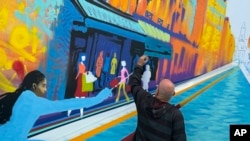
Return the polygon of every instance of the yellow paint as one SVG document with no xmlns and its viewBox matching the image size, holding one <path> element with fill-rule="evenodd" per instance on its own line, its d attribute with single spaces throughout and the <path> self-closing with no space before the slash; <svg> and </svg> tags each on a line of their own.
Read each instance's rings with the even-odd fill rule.
<svg viewBox="0 0 250 141">
<path fill-rule="evenodd" d="M 145 22 L 139 20 L 138 22 L 141 26 L 146 34 L 152 36 L 150 37 L 155 37 L 153 38 L 158 39 L 165 42 L 170 42 L 170 35 L 167 33 L 166 33 L 159 29 Z"/>
<path fill-rule="evenodd" d="M 2 68 L 5 64 L 7 60 L 6 52 L 1 48 L 0 49 L 0 57 L 1 55 L 0 64 L 0 68 Z"/>
<path fill-rule="evenodd" d="M 38 32 L 38 29 L 37 28 L 33 26 L 32 28 L 31 37 L 32 40 L 31 41 L 32 50 L 31 51 L 32 54 L 36 54 L 37 52 L 38 47 L 39 43 L 39 40 L 37 36 Z"/>
<path fill-rule="evenodd" d="M 7 8 L 4 8 L 0 9 L 0 31 L 4 31 L 8 23 L 9 13 L 9 12 Z"/>
<path fill-rule="evenodd" d="M 5 69 L 8 70 L 12 69 L 12 61 L 11 60 L 7 60 L 4 66 Z"/>
<path fill-rule="evenodd" d="M 47 48 L 47 46 L 43 46 L 37 53 L 39 54 L 42 53 L 46 53 L 47 51 L 48 46 Z"/>
<path fill-rule="evenodd" d="M 21 57 L 21 56 L 32 62 L 36 62 L 37 59 L 35 59 L 37 58 L 27 52 L 26 50 L 22 50 L 22 49 L 19 50 L 15 48 L 9 44 L 6 43 L 0 40 L 0 46 L 2 46 L 6 48 L 8 48 L 12 51 L 17 54 Z"/>
<path fill-rule="evenodd" d="M 31 37 L 30 33 L 29 32 L 27 27 L 23 25 L 19 25 L 21 26 L 15 26 L 11 32 L 10 35 L 10 44 L 17 49 L 24 49 L 30 45 Z"/>
<path fill-rule="evenodd" d="M 26 7 L 24 2 L 20 2 L 18 6 L 19 12 L 22 12 L 23 13 L 25 9 L 25 7 Z"/>
<path fill-rule="evenodd" d="M 10 92 L 15 90 L 16 89 L 15 86 L 13 86 L 11 82 L 10 82 L 8 78 L 4 77 L 6 76 L 0 72 L 0 81 L 1 79 L 0 84 L 0 89 L 6 92 Z"/>
<path fill-rule="evenodd" d="M 118 123 L 122 123 L 121 122 L 126 120 L 136 115 L 138 113 L 135 111 L 132 112 L 119 118 L 112 121 L 101 126 L 96 128 L 81 135 L 71 139 L 70 141 L 83 141 L 103 131 L 107 129 L 112 127 L 113 126 L 117 125 Z"/>
</svg>

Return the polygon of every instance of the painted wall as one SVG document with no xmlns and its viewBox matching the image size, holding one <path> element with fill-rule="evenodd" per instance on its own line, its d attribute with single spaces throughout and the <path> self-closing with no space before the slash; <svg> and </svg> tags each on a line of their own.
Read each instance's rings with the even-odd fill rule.
<svg viewBox="0 0 250 141">
<path fill-rule="evenodd" d="M 0 7 L 0 92 L 14 91 L 18 86 L 27 72 L 36 69 L 40 70 L 45 73 L 48 81 L 48 91 L 46 98 L 53 100 L 60 100 L 77 96 L 91 97 L 96 95 L 105 87 L 111 88 L 116 81 L 120 81 L 120 76 L 126 76 L 132 72 L 136 61 L 140 55 L 145 54 L 150 56 L 150 61 L 149 63 L 151 75 L 148 90 L 154 90 L 156 85 L 162 77 L 166 77 L 171 79 L 176 83 L 192 78 L 205 73 L 232 62 L 235 45 L 235 39 L 231 32 L 230 21 L 226 16 L 226 10 L 227 4 L 225 0 L 135 0 L 104 0 L 100 1 L 80 0 L 55 0 L 51 1 L 37 0 L 11 0 L 13 1 L 2 0 Z M 118 105 L 122 103 L 130 102 L 131 98 L 127 84 L 122 82 L 118 87 L 113 90 L 113 96 L 111 100 L 89 109 L 85 109 L 87 114 L 107 106 Z M 67 116 L 64 112 L 60 116 L 53 114 L 49 116 L 51 118 L 40 118 L 35 126 Z M 86 74 L 87 72 L 97 78 L 94 82 L 86 83 Z"/>
</svg>

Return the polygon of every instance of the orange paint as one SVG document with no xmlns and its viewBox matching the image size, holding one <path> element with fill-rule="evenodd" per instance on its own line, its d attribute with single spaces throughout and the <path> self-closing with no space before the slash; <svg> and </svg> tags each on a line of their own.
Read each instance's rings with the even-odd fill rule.
<svg viewBox="0 0 250 141">
<path fill-rule="evenodd" d="M 136 12 L 138 15 L 145 16 L 146 11 L 147 7 L 147 0 L 138 0 L 137 11 Z"/>
<path fill-rule="evenodd" d="M 137 113 L 138 112 L 134 111 L 130 113 L 128 113 L 128 114 L 114 120 L 110 122 L 100 126 L 94 129 L 87 132 L 76 137 L 71 139 L 70 141 L 82 141 L 94 136 L 95 135 L 116 125 L 136 115 Z"/>
</svg>

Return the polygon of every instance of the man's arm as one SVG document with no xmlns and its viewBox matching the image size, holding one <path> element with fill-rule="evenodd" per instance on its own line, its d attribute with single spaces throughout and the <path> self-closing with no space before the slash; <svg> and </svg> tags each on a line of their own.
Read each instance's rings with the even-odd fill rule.
<svg viewBox="0 0 250 141">
<path fill-rule="evenodd" d="M 131 87 L 131 93 L 134 95 L 132 96 L 136 95 L 141 88 L 141 79 L 143 71 L 143 70 L 142 66 L 137 65 L 134 69 L 134 70 L 133 74 L 129 77 L 129 84 Z"/>
<path fill-rule="evenodd" d="M 143 72 L 143 66 L 147 63 L 148 59 L 148 57 L 143 55 L 143 56 L 140 57 L 135 68 L 134 67 L 134 71 L 133 74 L 130 76 L 129 81 L 129 85 L 131 86 L 131 90 L 133 97 L 134 95 L 135 101 L 136 99 L 136 95 L 141 91 L 143 91 L 143 89 L 141 85 L 141 80 Z"/>
</svg>

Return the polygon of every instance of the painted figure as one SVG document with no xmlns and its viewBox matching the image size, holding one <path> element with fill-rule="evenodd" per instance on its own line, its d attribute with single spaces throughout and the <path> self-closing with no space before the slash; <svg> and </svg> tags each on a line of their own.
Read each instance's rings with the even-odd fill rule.
<svg viewBox="0 0 250 141">
<path fill-rule="evenodd" d="M 96 62 L 96 76 L 99 78 L 101 74 L 101 72 L 103 65 L 103 52 L 102 50 L 99 54 L 99 55 Z"/>
<path fill-rule="evenodd" d="M 102 71 L 101 80 L 102 86 L 107 86 L 108 83 L 110 78 L 108 77 L 110 76 L 109 73 L 111 58 L 109 53 L 106 53 L 106 55 L 104 61 L 104 65 Z"/>
<path fill-rule="evenodd" d="M 148 92 L 148 85 L 150 81 L 151 75 L 150 66 L 148 65 L 146 65 L 146 69 L 143 73 L 142 77 L 143 89 Z"/>
<path fill-rule="evenodd" d="M 121 61 L 122 68 L 120 72 L 121 74 L 121 75 L 117 77 L 120 77 L 120 80 L 118 90 L 118 94 L 116 98 L 116 102 L 117 102 L 119 101 L 121 89 L 123 90 L 123 93 L 126 99 L 126 101 L 129 101 L 130 100 L 127 94 L 126 89 L 126 82 L 128 82 L 128 78 L 126 78 L 130 76 L 129 75 L 127 68 L 126 70 L 126 61 L 122 60 L 124 61 Z"/>
<path fill-rule="evenodd" d="M 81 60 L 78 64 L 78 72 L 75 78 L 77 81 L 77 85 L 75 93 L 75 98 L 83 98 L 87 97 L 88 93 L 89 92 L 86 92 L 82 91 L 83 86 L 84 88 L 83 82 L 86 78 L 85 72 L 86 74 L 86 68 L 84 62 L 86 60 L 86 56 L 82 55 L 84 56 L 81 56 Z M 81 108 L 80 111 L 80 116 L 83 116 L 83 108 Z M 70 116 L 72 110 L 68 110 L 68 111 L 67 115 Z"/>
<path fill-rule="evenodd" d="M 117 62 L 116 53 L 114 53 L 114 55 L 111 61 L 111 68 L 110 73 L 111 75 L 115 75 L 117 66 Z"/>
</svg>

